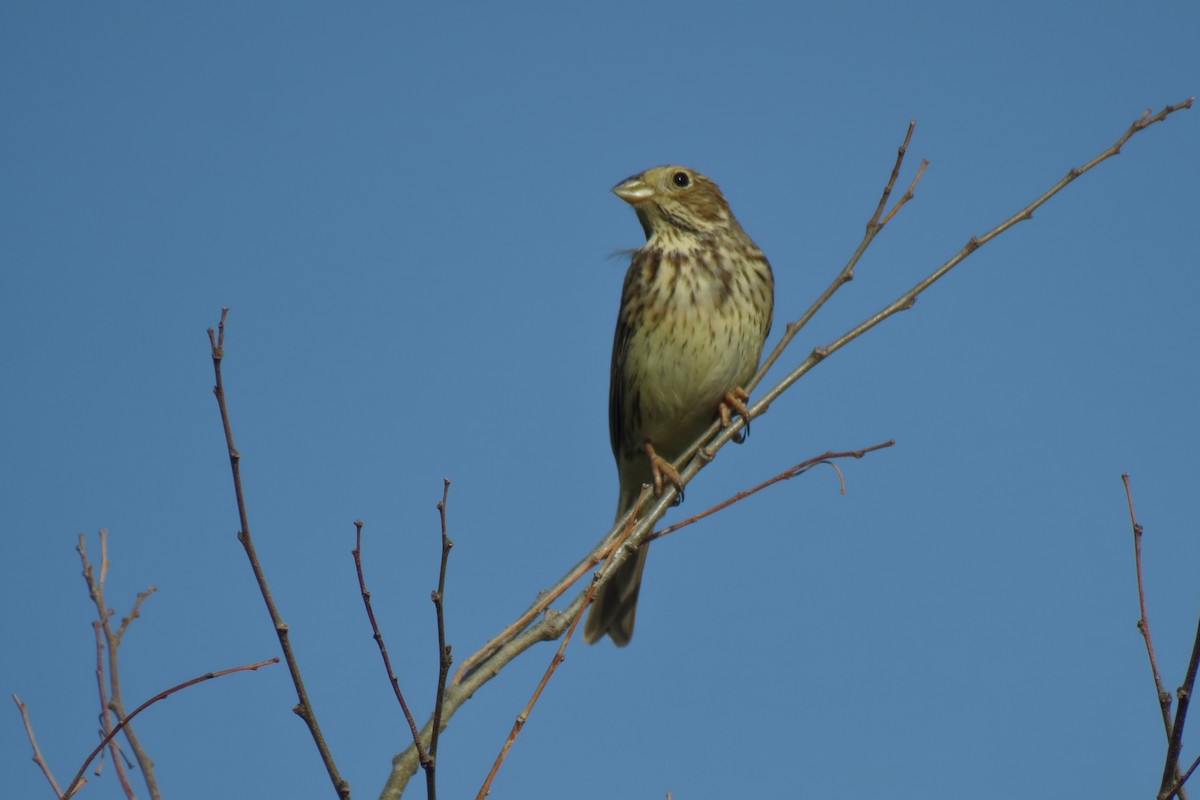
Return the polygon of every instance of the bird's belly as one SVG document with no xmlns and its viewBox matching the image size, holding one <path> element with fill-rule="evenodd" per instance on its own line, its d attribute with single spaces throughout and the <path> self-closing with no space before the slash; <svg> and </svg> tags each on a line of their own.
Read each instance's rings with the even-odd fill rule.
<svg viewBox="0 0 1200 800">
<path fill-rule="evenodd" d="M 629 362 L 640 365 L 637 375 L 632 376 L 631 385 L 638 387 L 641 436 L 670 460 L 678 456 L 716 419 L 718 406 L 726 392 L 747 382 L 756 369 L 762 346 L 761 329 L 757 326 L 723 324 L 721 317 L 710 317 L 706 324 L 697 325 L 694 320 L 668 319 L 630 343 L 638 352 L 631 352 Z M 692 332 L 686 336 L 674 335 L 683 329 Z M 746 330 L 749 336 L 739 336 L 737 330 Z M 661 346 L 669 340 L 670 346 Z"/>
</svg>

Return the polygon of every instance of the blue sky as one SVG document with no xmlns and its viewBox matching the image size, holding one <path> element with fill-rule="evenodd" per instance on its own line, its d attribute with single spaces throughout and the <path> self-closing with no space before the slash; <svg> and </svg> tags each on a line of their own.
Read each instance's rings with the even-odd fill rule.
<svg viewBox="0 0 1200 800">
<path fill-rule="evenodd" d="M 452 478 L 448 637 L 461 660 L 516 614 L 607 530 L 617 492 L 607 433 L 607 369 L 625 249 L 641 243 L 639 224 L 608 187 L 654 163 L 683 162 L 715 178 L 777 274 L 775 339 L 832 277 L 857 243 L 910 118 L 919 122 L 904 178 L 930 159 L 916 198 L 876 241 L 849 283 L 797 341 L 774 375 L 873 311 L 1117 137 L 1137 115 L 1200 91 L 1200 5 L 1184 1 L 1149 4 L 958 3 L 838 5 L 661 3 L 438 5 L 205 4 L 201 6 L 7 3 L 0 12 L 0 337 L 3 341 L 0 602 L 5 645 L 0 686 L 28 702 L 46 758 L 64 782 L 96 741 L 91 610 L 73 550 L 77 533 L 110 530 L 109 599 L 120 615 L 147 584 L 158 585 L 122 648 L 127 703 L 201 673 L 272 656 L 278 647 L 241 552 L 204 331 L 230 306 L 226 375 L 254 533 L 335 755 L 358 797 L 375 797 L 406 735 L 363 617 L 349 554 L 356 517 L 366 521 L 366 572 L 394 659 L 422 719 L 429 709 L 437 655 L 428 592 L 435 584 L 441 478 Z M 897 439 L 897 447 L 845 466 L 847 494 L 820 469 L 654 546 L 631 647 L 573 645 L 494 784 L 493 797 L 828 796 L 849 786 L 874 796 L 931 797 L 1147 796 L 1156 789 L 1164 738 L 1136 622 L 1131 540 L 1119 474 L 1131 472 L 1146 539 L 1151 618 L 1168 687 L 1180 681 L 1198 610 L 1197 329 L 1200 120 L 1188 110 L 1143 133 L 1024 223 L 976 254 L 904 312 L 818 366 L 687 490 L 691 512 L 814 454 Z M 282 667 L 205 683 L 145 712 L 139 727 L 170 798 L 331 796 Z M 553 651 L 543 644 L 487 685 L 454 717 L 441 745 L 442 795 L 473 794 Z M 0 723 L 6 797 L 49 797 L 12 707 Z M 81 797 L 120 797 L 110 768 Z"/>
</svg>

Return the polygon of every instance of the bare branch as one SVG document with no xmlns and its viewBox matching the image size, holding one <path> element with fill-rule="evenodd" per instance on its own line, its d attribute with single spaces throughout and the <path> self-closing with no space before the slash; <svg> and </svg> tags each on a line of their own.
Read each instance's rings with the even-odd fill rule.
<svg viewBox="0 0 1200 800">
<path fill-rule="evenodd" d="M 439 665 L 438 680 L 432 717 L 432 726 L 430 736 L 430 751 L 432 761 L 429 773 L 428 796 L 429 800 L 435 800 L 436 792 L 434 781 L 439 738 L 441 729 L 447 679 L 452 661 L 451 647 L 446 643 L 444 613 L 445 580 L 449 554 L 454 544 L 448 535 L 447 524 L 447 512 L 448 492 L 451 481 L 444 477 L 443 496 L 437 507 L 439 513 L 441 536 L 441 553 L 438 585 L 431 598 L 434 605 L 438 635 L 438 659 Z"/>
<path fill-rule="evenodd" d="M 156 585 L 152 585 L 138 594 L 129 614 L 122 618 L 120 625 L 115 633 L 117 640 L 120 641 L 128 627 L 132 622 L 140 616 L 140 609 L 144 601 L 151 595 L 157 591 Z"/>
<path fill-rule="evenodd" d="M 1198 620 L 1193 646 L 1183 683 L 1177 688 L 1176 695 L 1178 700 L 1166 757 L 1159 796 L 1160 800 L 1171 800 L 1185 779 L 1179 776 L 1179 758 L 1182 747 L 1182 738 L 1191 698 L 1200 664 L 1200 620 Z"/>
<path fill-rule="evenodd" d="M 583 602 L 579 606 L 572 619 L 571 624 L 532 695 L 520 714 L 516 718 L 507 738 L 477 794 L 476 800 L 482 800 L 489 794 L 491 784 L 511 748 L 550 679 L 565 658 L 565 650 L 571 639 L 584 611 L 591 603 L 598 587 L 602 585 L 603 579 L 612 573 L 610 569 L 603 568 L 594 574 L 592 580 L 585 593 Z M 605 568 L 612 557 L 628 539 L 641 504 L 646 495 L 644 490 L 635 503 L 623 532 L 606 561 Z"/>
<path fill-rule="evenodd" d="M 902 166 L 916 124 L 914 120 L 909 125 L 904 139 L 898 150 L 894 167 L 884 188 L 875 211 L 866 224 L 864 235 L 843 268 L 807 310 L 796 320 L 787 324 L 782 338 L 764 360 L 756 373 L 745 388 L 750 392 L 758 384 L 798 333 L 844 284 L 854 279 L 854 268 L 867 249 L 886 224 L 914 195 L 915 188 L 928 164 L 926 160 L 922 161 L 916 174 L 905 193 L 881 221 L 880 216 L 884 210 Z M 702 439 L 708 440 L 716 430 L 714 426 Z"/>
<path fill-rule="evenodd" d="M 240 527 L 237 536 L 245 551 L 281 646 L 298 699 L 298 704 L 292 709 L 307 725 L 333 785 L 339 797 L 348 799 L 350 795 L 349 783 L 340 775 L 317 720 L 315 710 L 307 694 L 297 660 L 291 644 L 288 625 L 282 618 L 270 591 L 264 571 L 252 541 L 244 492 L 240 472 L 240 453 L 235 446 L 222 375 L 222 361 L 225 354 L 224 347 L 225 324 L 229 308 L 225 307 L 222 311 L 216 334 L 212 328 L 208 329 L 215 380 L 213 391 L 218 403 L 230 461 Z"/>
<path fill-rule="evenodd" d="M 46 761 L 41 752 L 34 733 L 26 704 L 14 692 L 11 696 L 19 711 L 26 731 L 27 737 L 32 747 L 33 752 L 32 759 L 39 767 L 48 781 L 57 798 L 62 798 L 62 793 Z"/>
<path fill-rule="evenodd" d="M 366 588 L 361 556 L 363 523 L 357 519 L 354 523 L 356 531 L 356 545 L 352 552 L 360 590 L 366 612 L 372 631 L 372 635 L 378 646 L 389 681 L 411 731 L 414 743 L 418 750 L 421 763 L 427 770 L 432 760 L 422 744 L 415 720 L 407 704 L 392 666 L 385 642 L 378 626 L 371 602 L 371 592 Z"/>
<path fill-rule="evenodd" d="M 1168 744 L 1167 753 L 1158 795 L 1159 800 L 1169 800 L 1177 794 L 1181 800 L 1188 800 L 1183 785 L 1196 768 L 1196 762 L 1185 772 L 1181 774 L 1179 764 L 1183 729 L 1186 719 L 1189 698 L 1196 678 L 1197 664 L 1200 659 L 1200 623 L 1198 627 L 1192 653 L 1184 683 L 1178 688 L 1179 705 L 1173 722 L 1170 715 L 1171 695 L 1164 689 L 1153 646 L 1145 600 L 1141 547 L 1144 529 L 1137 519 L 1132 496 L 1131 483 L 1128 473 L 1122 473 L 1122 478 L 1133 531 L 1135 561 L 1140 617 L 1137 626 L 1143 637 L 1147 651 Z"/>
<path fill-rule="evenodd" d="M 539 642 L 558 640 L 586 605 L 589 590 L 582 591 L 561 611 L 547 609 L 544 617 L 538 622 L 523 629 L 501 644 L 474 669 L 464 675 L 463 668 L 445 692 L 443 720 L 448 720 L 467 699 L 498 673 L 503 666 Z M 611 554 L 596 582 L 597 590 L 629 558 L 635 545 L 634 537 L 647 534 L 653 524 L 650 517 L 635 520 L 632 511 L 622 522 L 622 528 L 598 548 L 602 553 L 600 560 Z M 419 766 L 415 749 L 411 746 L 394 758 L 392 771 L 380 797 L 394 800 L 400 797 L 408 781 Z M 645 485 L 634 507 L 641 508 L 650 496 L 651 488 Z M 422 736 L 428 736 L 432 725 L 432 719 L 422 728 Z M 624 533 L 626 524 L 630 526 L 627 537 Z M 621 547 L 622 541 L 628 541 L 629 547 Z"/>
<path fill-rule="evenodd" d="M 770 403 L 802 376 L 827 357 L 896 313 L 911 308 L 918 296 L 979 248 L 1018 223 L 1032 218 L 1033 212 L 1073 181 L 1103 161 L 1119 153 L 1121 148 L 1130 137 L 1152 124 L 1161 121 L 1174 112 L 1191 106 L 1192 98 L 1181 103 L 1166 107 L 1153 116 L 1145 114 L 1137 120 L 1111 145 L 1080 167 L 1071 168 L 1065 176 L 1023 208 L 982 235 L 971 237 L 959 251 L 898 298 L 826 345 L 814 348 L 810 355 L 774 386 L 750 409 L 752 418 L 765 412 Z M 718 434 L 710 449 L 721 446 L 741 430 L 736 423 Z M 710 430 L 714 434 L 718 427 L 714 425 Z"/>
<path fill-rule="evenodd" d="M 105 642 L 102 623 L 96 619 L 92 624 L 94 630 L 96 654 L 96 665 L 95 670 L 100 706 L 99 716 L 101 727 L 100 734 L 101 738 L 106 738 L 112 730 L 111 710 L 107 696 L 104 666 Z M 118 779 L 127 798 L 136 798 L 122 759 L 117 738 L 111 738 L 109 742 L 110 753 Z M 107 559 L 102 557 L 102 564 Z"/>
<path fill-rule="evenodd" d="M 813 467 L 822 464 L 828 464 L 838 469 L 831 461 L 840 458 L 852 458 L 859 459 L 873 451 L 894 446 L 895 440 L 888 441 L 855 451 L 828 452 L 801 462 L 783 471 L 771 478 L 747 490 L 742 491 L 709 508 L 653 533 L 646 537 L 646 541 L 652 541 L 696 522 L 747 498 L 779 482 L 793 478 L 803 474 Z M 841 492 L 845 493 L 844 479 L 841 483 Z"/>
<path fill-rule="evenodd" d="M 1163 686 L 1150 631 L 1150 625 L 1146 608 L 1141 551 L 1143 528 L 1136 518 L 1128 472 L 1121 475 L 1123 483 L 1132 525 L 1137 586 L 1140 617 L 1137 626 L 1143 638 L 1146 647 L 1166 736 L 1169 741 L 1171 734 L 1171 720 L 1170 709 L 1172 701 L 1171 696 Z"/>
<path fill-rule="evenodd" d="M 1197 756 L 1186 771 L 1179 777 L 1174 782 L 1166 791 L 1159 795 L 1169 800 L 1172 795 L 1177 794 L 1182 799 L 1186 797 L 1183 788 L 1183 784 L 1187 781 L 1200 765 L 1200 756 Z"/>
<path fill-rule="evenodd" d="M 152 697 L 137 707 L 128 717 L 124 717 L 88 756 L 73 778 L 66 792 L 61 796 L 61 800 L 66 800 L 75 794 L 86 781 L 83 776 L 88 766 L 114 736 L 124 728 L 145 709 L 175 693 L 198 683 L 240 671 L 254 671 L 261 667 L 279 662 L 278 656 L 267 660 L 214 672 L 207 673 L 172 687 Z"/>
<path fill-rule="evenodd" d="M 88 587 L 89 595 L 95 604 L 98 616 L 97 623 L 103 631 L 107 655 L 107 664 L 109 696 L 106 707 L 111 709 L 119 720 L 126 720 L 126 724 L 119 726 L 113 730 L 124 728 L 125 737 L 142 773 L 142 779 L 152 800 L 161 800 L 162 796 L 158 784 L 153 760 L 146 751 L 132 726 L 127 725 L 127 717 L 122 695 L 119 668 L 119 651 L 122 637 L 129 624 L 139 611 L 143 598 L 140 594 L 130 615 L 115 632 L 110 622 L 114 612 L 107 605 L 104 594 L 104 583 L 109 563 L 107 551 L 107 529 L 100 529 L 101 562 L 100 579 L 96 578 L 95 571 L 86 554 L 84 536 L 80 534 L 77 548 L 83 568 L 83 576 Z M 107 734 L 109 724 L 108 720 L 103 720 L 102 725 Z M 124 787 L 131 791 L 126 780 L 122 782 Z"/>
</svg>

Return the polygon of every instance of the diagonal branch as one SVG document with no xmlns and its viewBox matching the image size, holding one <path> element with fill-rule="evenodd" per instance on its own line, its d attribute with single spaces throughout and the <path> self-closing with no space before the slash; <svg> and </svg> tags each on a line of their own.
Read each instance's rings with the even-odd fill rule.
<svg viewBox="0 0 1200 800">
<path fill-rule="evenodd" d="M 591 604 L 597 590 L 603 583 L 603 578 L 613 573 L 607 568 L 596 572 L 584 595 L 584 601 L 572 616 L 569 626 L 547 668 L 526 705 L 515 720 L 508 736 L 476 796 L 476 800 L 484 800 L 489 794 L 491 784 L 508 753 L 549 681 L 565 658 L 565 651 L 570 641 L 586 607 Z M 646 495 L 644 491 L 635 502 L 630 517 L 631 522 L 616 542 L 608 557 L 610 561 L 613 555 L 627 539 L 632 528 L 632 519 L 636 518 L 640 505 Z"/>
<path fill-rule="evenodd" d="M 1134 507 L 1130 479 L 1128 473 L 1123 473 L 1121 477 L 1123 482 L 1133 532 L 1135 567 L 1140 617 L 1137 624 L 1138 630 L 1142 635 L 1147 652 L 1159 706 L 1169 747 L 1172 737 L 1172 724 L 1170 710 L 1172 700 L 1170 695 L 1163 686 L 1151 634 L 1145 599 L 1142 556 L 1143 527 L 1137 519 Z M 1176 783 L 1171 793 L 1178 793 L 1180 800 L 1187 800 L 1187 794 L 1182 787 L 1187 775 L 1181 776 L 1177 759 L 1172 762 L 1171 777 Z M 1161 789 L 1166 788 L 1166 776 L 1163 782 Z"/>
<path fill-rule="evenodd" d="M 47 762 L 41 752 L 34 733 L 26 704 L 22 701 L 16 693 L 12 693 L 11 697 L 19 710 L 27 735 L 33 751 L 32 760 L 39 766 L 54 792 L 56 798 L 62 799 L 62 793 Z"/>
<path fill-rule="evenodd" d="M 1145 599 L 1141 552 L 1144 529 L 1136 518 L 1129 475 L 1125 473 L 1121 475 L 1123 482 L 1133 533 L 1136 578 L 1140 616 L 1137 625 L 1138 629 L 1144 640 L 1166 735 L 1169 741 L 1171 734 L 1171 720 L 1170 709 L 1172 701 L 1171 696 L 1164 688 L 1153 645 Z"/>
<path fill-rule="evenodd" d="M 393 669 L 386 645 L 376 619 L 371 601 L 371 592 L 366 588 L 361 556 L 363 523 L 357 519 L 354 523 L 356 531 L 356 543 L 352 553 L 361 595 L 372 632 L 373 638 L 376 642 L 391 686 L 411 731 L 414 743 L 417 748 L 420 762 L 427 771 L 430 767 L 432 760 L 422 744 L 415 720 L 400 687 L 398 679 Z"/>
<path fill-rule="evenodd" d="M 88 766 L 116 734 L 124 728 L 145 709 L 177 692 L 196 684 L 215 678 L 241 671 L 255 671 L 263 666 L 278 663 L 279 657 L 273 658 L 259 662 L 207 673 L 174 686 L 152 697 L 140 705 L 131 713 L 122 719 L 93 750 L 84 761 L 70 783 L 66 792 L 61 796 L 61 800 L 67 800 L 77 792 L 87 781 L 83 776 Z"/>
<path fill-rule="evenodd" d="M 651 541 L 699 521 L 782 481 L 800 476 L 816 466 L 826 464 L 838 469 L 832 459 L 847 458 L 861 459 L 870 452 L 894 446 L 895 439 L 855 451 L 829 452 L 811 458 L 792 466 L 769 479 L 749 489 L 742 491 L 707 509 L 666 527 L 646 537 L 646 541 Z M 845 493 L 844 481 L 841 492 Z"/>
<path fill-rule="evenodd" d="M 223 307 L 217 334 L 210 327 L 207 331 L 210 343 L 215 379 L 213 391 L 218 403 L 230 461 L 240 527 L 237 536 L 245 551 L 281 646 L 298 699 L 293 711 L 304 720 L 316 745 L 331 781 L 339 797 L 348 800 L 350 794 L 349 783 L 340 775 L 317 720 L 315 710 L 309 699 L 290 640 L 289 628 L 282 618 L 271 594 L 263 569 L 252 540 L 240 471 L 240 453 L 235 446 L 222 375 L 225 326 L 228 309 Z"/>
<path fill-rule="evenodd" d="M 1170 800 L 1179 789 L 1185 779 L 1184 777 L 1175 778 L 1179 773 L 1178 761 L 1182 747 L 1182 738 L 1191 698 L 1200 664 L 1200 620 L 1198 620 L 1196 633 L 1190 658 L 1183 683 L 1178 688 L 1176 692 L 1178 702 L 1163 770 L 1163 776 L 1159 796 L 1160 800 Z M 1195 765 L 1187 772 L 1190 774 Z"/>
<path fill-rule="evenodd" d="M 1174 783 L 1159 795 L 1165 800 L 1169 800 L 1173 795 L 1177 794 L 1181 800 L 1185 800 L 1186 796 L 1183 789 L 1183 785 L 1200 766 L 1200 756 L 1197 756 L 1186 771 L 1175 780 Z"/>
<path fill-rule="evenodd" d="M 854 268 L 875 238 L 896 213 L 914 197 L 915 188 L 928 164 L 927 160 L 922 161 L 907 190 L 885 216 L 881 218 L 902 166 L 916 124 L 913 120 L 909 125 L 904 139 L 898 150 L 894 166 L 874 212 L 866 224 L 864 235 L 843 268 L 806 311 L 796 320 L 787 324 L 782 338 L 764 360 L 759 369 L 745 388 L 751 392 L 782 354 L 796 335 L 831 298 L 844 285 L 854 279 Z M 703 438 L 707 441 L 716 430 L 714 426 Z"/>
</svg>

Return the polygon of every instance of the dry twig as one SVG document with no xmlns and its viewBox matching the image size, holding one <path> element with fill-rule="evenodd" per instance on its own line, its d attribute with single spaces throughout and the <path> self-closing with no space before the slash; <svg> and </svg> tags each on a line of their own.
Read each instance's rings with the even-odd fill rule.
<svg viewBox="0 0 1200 800">
<path fill-rule="evenodd" d="M 437 589 L 431 593 L 431 599 L 434 605 L 438 635 L 438 680 L 432 717 L 432 723 L 430 735 L 430 749 L 431 763 L 429 771 L 428 796 L 429 800 L 435 800 L 436 792 L 434 780 L 439 739 L 441 729 L 447 679 L 452 661 L 451 646 L 446 643 L 444 614 L 445 581 L 449 554 L 454 544 L 448 535 L 447 522 L 447 506 L 450 483 L 449 478 L 444 478 L 443 497 L 437 505 L 440 520 L 441 542 L 441 554 Z"/>
<path fill-rule="evenodd" d="M 1125 473 L 1122 477 L 1133 532 L 1135 565 L 1140 615 L 1137 625 L 1145 643 L 1168 744 L 1157 800 L 1169 800 L 1177 795 L 1181 800 L 1188 800 L 1183 785 L 1200 764 L 1199 755 L 1186 771 L 1180 772 L 1179 759 L 1186 716 L 1200 661 L 1200 620 L 1198 625 L 1191 655 L 1183 684 L 1176 690 L 1179 703 L 1173 721 L 1170 713 L 1171 697 L 1163 686 L 1152 639 L 1146 607 L 1142 563 L 1142 540 L 1144 531 L 1135 514 L 1129 475 Z"/>
<path fill-rule="evenodd" d="M 100 568 L 98 577 L 86 554 L 85 537 L 80 533 L 76 549 L 80 556 L 85 580 L 91 598 L 96 606 L 98 618 L 95 624 L 102 630 L 107 654 L 107 669 L 108 699 L 104 697 L 104 678 L 98 656 L 97 677 L 100 687 L 102 708 L 101 713 L 102 736 L 108 736 L 112 730 L 108 714 L 110 708 L 119 720 L 127 720 L 119 675 L 119 650 L 123 637 L 131 622 L 139 616 L 142 602 L 157 589 L 153 585 L 139 594 L 130 612 L 115 631 L 110 623 L 114 611 L 106 605 L 104 593 L 104 585 L 109 565 L 107 546 L 107 530 L 102 528 L 99 535 L 101 554 Z M 132 726 L 125 725 L 125 736 L 139 766 L 150 797 L 154 800 L 161 800 L 162 795 L 158 785 L 153 761 L 146 751 Z M 132 795 L 132 789 L 119 759 L 119 752 L 114 744 L 112 753 L 119 779 L 128 796 Z"/>
<path fill-rule="evenodd" d="M 145 709 L 177 692 L 196 684 L 215 678 L 241 671 L 255 671 L 261 667 L 279 662 L 278 656 L 267 660 L 214 672 L 207 673 L 174 686 L 152 697 L 140 705 L 130 714 L 122 719 L 93 750 L 84 761 L 70 783 L 65 793 L 61 795 L 61 800 L 66 800 L 75 794 L 87 781 L 83 776 L 88 766 L 110 741 L 114 737 Z"/>
<path fill-rule="evenodd" d="M 14 692 L 11 696 L 19 711 L 26 731 L 27 737 L 32 747 L 33 752 L 32 759 L 39 767 L 50 784 L 57 798 L 62 798 L 62 793 L 47 762 L 41 752 L 34 733 L 26 704 Z"/>
<path fill-rule="evenodd" d="M 410 728 L 414 743 L 417 748 L 421 765 L 428 771 L 432 764 L 432 760 L 423 745 L 413 716 L 406 701 L 391 663 L 389 654 L 373 610 L 370 591 L 366 588 L 361 556 L 363 523 L 357 519 L 354 523 L 356 531 L 356 544 L 352 553 L 361 594 L 373 637 L 377 644 L 388 678 L 403 714 Z"/>
<path fill-rule="evenodd" d="M 230 461 L 240 527 L 237 536 L 245 551 L 281 646 L 298 699 L 293 711 L 304 720 L 316 745 L 330 779 L 339 797 L 348 800 L 350 794 L 349 783 L 341 777 L 317 720 L 315 710 L 307 694 L 296 657 L 291 644 L 288 626 L 281 616 L 269 589 L 264 570 L 258 557 L 251 536 L 243 487 L 240 472 L 240 454 L 235 445 L 223 382 L 222 371 L 225 325 L 229 308 L 223 308 L 217 331 L 208 329 L 215 380 L 213 391 L 218 403 Z"/>
</svg>

